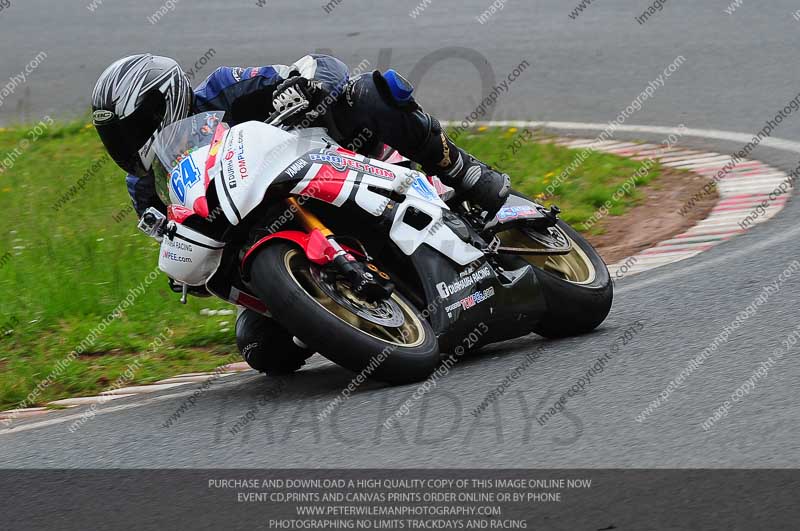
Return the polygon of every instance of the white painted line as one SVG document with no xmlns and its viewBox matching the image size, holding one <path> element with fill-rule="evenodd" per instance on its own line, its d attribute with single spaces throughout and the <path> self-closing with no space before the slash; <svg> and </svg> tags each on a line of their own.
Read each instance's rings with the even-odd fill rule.
<svg viewBox="0 0 800 531">
<path fill-rule="evenodd" d="M 111 390 L 101 393 L 102 396 L 108 395 L 131 394 L 150 393 L 180 386 L 187 385 L 192 382 L 181 382 L 183 383 L 160 384 L 134 386 Z"/>
<path fill-rule="evenodd" d="M 616 131 L 631 133 L 658 134 L 667 136 L 671 134 L 729 141 L 739 143 L 743 146 L 751 142 L 753 138 L 752 134 L 732 132 L 712 129 L 681 128 L 667 126 L 621 125 L 616 127 Z M 477 126 L 498 127 L 532 127 L 571 130 L 592 130 L 603 131 L 609 127 L 607 123 L 560 122 L 554 121 L 550 122 L 544 121 L 490 121 L 476 123 Z M 800 153 L 800 142 L 771 137 L 763 139 L 759 145 L 763 146 L 796 153 Z M 445 122 L 445 125 L 455 125 L 461 122 Z"/>
<path fill-rule="evenodd" d="M 742 257 L 752 256 L 754 252 L 787 242 L 795 242 L 800 235 L 800 226 L 796 226 L 783 232 L 772 233 L 771 237 L 761 239 L 746 247 L 714 258 L 694 263 L 667 273 L 656 274 L 645 279 L 636 279 L 628 285 L 615 290 L 615 294 L 623 294 L 629 291 L 634 291 L 657 283 L 664 282 L 677 277 L 682 277 L 715 265 Z M 800 149 L 796 151 L 786 149 L 800 154 Z"/>
<path fill-rule="evenodd" d="M 89 404 L 104 403 L 113 400 L 133 396 L 135 394 L 127 394 L 111 395 L 83 397 L 77 397 L 58 400 L 48 403 L 48 405 L 72 406 L 91 405 Z"/>
<path fill-rule="evenodd" d="M 125 410 L 137 408 L 156 403 L 168 400 L 172 400 L 192 395 L 196 390 L 191 390 L 154 397 L 149 397 L 145 399 L 125 404 L 114 405 L 101 408 L 96 411 L 94 415 L 98 416 Z M 84 413 L 77 413 L 68 415 L 59 416 L 45 420 L 25 424 L 5 429 L 0 429 L 0 436 L 27 431 L 48 426 L 61 424 L 82 418 Z M 223 389 L 232 385 L 239 385 L 238 381 L 224 385 L 214 386 L 214 390 Z M 259 375 L 243 381 L 246 382 L 256 378 L 260 378 L 263 376 Z"/>
<path fill-rule="evenodd" d="M 43 407 L 34 407 L 30 408 L 23 408 L 19 409 L 0 412 L 0 420 L 14 419 L 19 418 L 25 418 L 45 413 L 47 412 L 47 408 Z"/>
<path fill-rule="evenodd" d="M 155 382 L 155 384 L 161 384 L 184 383 L 199 383 L 207 381 L 215 378 L 215 375 L 211 374 L 211 375 L 198 376 L 186 377 L 177 377 L 169 378 Z M 220 377 L 228 375 L 230 373 L 220 373 L 219 376 Z"/>
</svg>

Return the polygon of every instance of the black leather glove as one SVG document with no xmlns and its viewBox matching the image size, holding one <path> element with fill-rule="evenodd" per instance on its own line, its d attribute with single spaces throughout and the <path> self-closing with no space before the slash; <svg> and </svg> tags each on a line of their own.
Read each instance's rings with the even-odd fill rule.
<svg viewBox="0 0 800 531">
<path fill-rule="evenodd" d="M 305 110 L 294 115 L 283 122 L 287 125 L 295 125 L 306 119 L 309 123 L 317 119 L 322 114 L 316 108 L 323 97 L 324 91 L 322 84 L 318 81 L 302 77 L 294 71 L 293 75 L 278 85 L 273 94 L 273 107 L 276 112 L 280 113 L 296 107 L 303 106 Z"/>
</svg>

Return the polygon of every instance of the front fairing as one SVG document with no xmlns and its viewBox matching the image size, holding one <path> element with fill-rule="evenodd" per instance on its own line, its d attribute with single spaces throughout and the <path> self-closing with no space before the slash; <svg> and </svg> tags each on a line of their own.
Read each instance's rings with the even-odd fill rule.
<svg viewBox="0 0 800 531">
<path fill-rule="evenodd" d="M 324 148 L 328 145 L 325 140 L 320 140 L 319 131 L 311 130 L 287 131 L 259 122 L 246 122 L 231 129 L 226 138 L 221 151 L 221 164 L 215 171 L 215 185 L 220 204 L 227 219 L 233 225 L 237 225 L 251 212 L 262 203 L 269 187 L 278 179 L 282 172 L 311 150 Z"/>
<path fill-rule="evenodd" d="M 179 205 L 190 209 L 202 215 L 207 215 L 206 193 L 209 182 L 208 178 L 220 164 L 216 154 L 229 128 L 222 121 L 224 114 L 220 110 L 198 114 L 169 125 L 158 135 L 154 143 L 155 159 L 153 163 L 156 190 L 162 202 L 168 205 Z"/>
</svg>

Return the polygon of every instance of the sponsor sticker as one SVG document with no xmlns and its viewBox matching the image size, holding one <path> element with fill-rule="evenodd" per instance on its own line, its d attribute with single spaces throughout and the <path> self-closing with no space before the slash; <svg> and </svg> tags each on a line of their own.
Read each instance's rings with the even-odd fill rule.
<svg viewBox="0 0 800 531">
<path fill-rule="evenodd" d="M 244 130 L 239 130 L 237 140 L 238 142 L 236 155 L 239 176 L 243 181 L 249 177 L 244 154 Z"/>
<path fill-rule="evenodd" d="M 426 179 L 422 177 L 418 177 L 412 182 L 411 187 L 425 199 L 430 201 L 434 201 L 438 199 L 438 195 L 435 191 L 431 189 Z"/>
<path fill-rule="evenodd" d="M 162 255 L 166 259 L 174 262 L 185 263 L 192 263 L 193 261 L 191 257 L 178 254 L 182 251 L 189 253 L 193 253 L 193 245 L 179 240 L 171 240 L 165 238 L 164 242 L 167 248 L 164 249 Z"/>
<path fill-rule="evenodd" d="M 539 213 L 535 207 L 528 205 L 518 205 L 514 206 L 505 206 L 501 208 L 497 215 L 497 219 L 501 222 L 507 222 L 516 219 L 533 216 Z"/>
<path fill-rule="evenodd" d="M 166 245 L 176 250 L 181 250 L 189 252 L 193 252 L 193 247 L 191 244 L 173 240 L 166 239 Z"/>
<path fill-rule="evenodd" d="M 303 159 L 299 159 L 287 168 L 286 172 L 289 177 L 293 178 L 303 169 L 308 165 L 307 161 Z"/>
<path fill-rule="evenodd" d="M 182 256 L 178 254 L 167 249 L 163 250 L 163 257 L 168 260 L 181 263 L 192 263 L 193 261 L 191 257 Z"/>
<path fill-rule="evenodd" d="M 488 264 L 450 283 L 441 282 L 436 285 L 437 290 L 441 298 L 445 299 L 458 293 L 474 285 L 483 280 L 492 276 L 492 272 L 491 268 Z"/>
<path fill-rule="evenodd" d="M 481 291 L 478 291 L 446 307 L 445 310 L 450 318 L 452 316 L 452 312 L 456 309 L 460 308 L 464 310 L 469 310 L 491 298 L 495 295 L 495 289 L 493 286 Z"/>
<path fill-rule="evenodd" d="M 331 165 L 339 171 L 350 169 L 389 180 L 393 180 L 397 177 L 392 171 L 376 166 L 361 162 L 357 160 L 330 153 L 309 154 L 310 160 L 318 162 L 323 162 Z"/>
</svg>

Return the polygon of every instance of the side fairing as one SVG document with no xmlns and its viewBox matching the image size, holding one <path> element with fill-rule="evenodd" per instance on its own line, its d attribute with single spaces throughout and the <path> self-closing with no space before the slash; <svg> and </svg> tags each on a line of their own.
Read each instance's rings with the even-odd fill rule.
<svg viewBox="0 0 800 531">
<path fill-rule="evenodd" d="M 374 217 L 382 217 L 390 201 L 380 189 L 404 196 L 404 200 L 396 204 L 389 235 L 402 252 L 410 256 L 422 245 L 427 245 L 463 266 L 483 256 L 482 251 L 465 242 L 443 222 L 443 212 L 449 209 L 423 174 L 404 167 L 365 157 L 338 146 L 317 129 L 288 132 L 260 122 L 248 122 L 231 128 L 224 141 L 214 179 L 220 204 L 229 222 L 235 226 L 261 203 L 269 187 L 281 179 L 294 183 L 290 193 L 314 198 L 342 207 L 350 200 Z"/>
<path fill-rule="evenodd" d="M 482 257 L 483 252 L 460 239 L 443 221 L 443 209 L 437 205 L 408 193 L 404 202 L 398 204 L 390 232 L 390 237 L 401 250 L 407 255 L 412 255 L 421 245 L 425 244 L 440 252 L 460 265 L 466 265 Z"/>
<path fill-rule="evenodd" d="M 440 252 L 460 265 L 467 265 L 483 256 L 483 252 L 458 237 L 455 232 L 444 223 L 443 215 L 449 208 L 441 199 L 425 175 L 419 172 L 377 161 L 370 161 L 370 163 L 381 164 L 399 173 L 400 177 L 392 181 L 392 190 L 405 196 L 405 200 L 397 205 L 389 235 L 396 245 L 407 255 L 411 255 L 424 244 Z"/>
<path fill-rule="evenodd" d="M 466 265 L 483 256 L 483 252 L 459 238 L 443 221 L 443 213 L 449 209 L 439 196 L 424 174 L 407 168 L 364 157 L 340 147 L 328 150 L 323 147 L 307 154 L 302 160 L 295 162 L 299 166 L 287 169 L 287 174 L 304 172 L 292 190 L 293 194 L 312 197 L 342 207 L 346 201 L 353 201 L 358 207 L 376 218 L 383 216 L 391 201 L 385 192 L 391 192 L 404 197 L 403 201 L 395 203 L 389 236 L 402 252 L 410 256 L 423 244 L 427 245 L 440 252 L 460 265 Z"/>
</svg>

